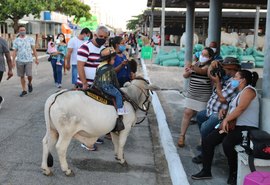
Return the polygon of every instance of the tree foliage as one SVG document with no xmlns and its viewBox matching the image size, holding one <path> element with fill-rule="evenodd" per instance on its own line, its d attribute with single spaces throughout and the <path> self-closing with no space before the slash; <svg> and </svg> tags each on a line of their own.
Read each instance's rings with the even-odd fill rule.
<svg viewBox="0 0 270 185">
<path fill-rule="evenodd" d="M 136 25 L 139 25 L 141 21 L 143 18 L 143 14 L 139 14 L 141 15 L 133 16 L 133 19 L 127 21 L 129 22 L 127 24 L 126 27 L 129 31 L 130 30 L 135 30 L 136 29 Z"/>
<path fill-rule="evenodd" d="M 86 5 L 78 0 L 47 0 L 47 9 L 53 11 L 57 11 L 69 16 L 75 16 L 75 22 L 77 22 L 81 19 L 79 18 L 85 17 L 87 20 L 91 18 L 91 14 L 89 13 L 90 9 L 91 8 L 87 5 Z"/>
<path fill-rule="evenodd" d="M 30 14 L 34 15 L 35 17 L 39 17 L 41 11 L 47 10 L 52 11 L 57 11 L 69 16 L 75 16 L 75 21 L 78 22 L 81 17 L 85 17 L 86 19 L 90 19 L 91 15 L 89 12 L 90 11 L 90 7 L 89 6 L 84 4 L 78 0 L 1 0 L 0 3 L 0 21 L 4 21 L 9 18 L 14 22 L 13 27 L 16 32 L 18 28 L 18 21 L 26 15 L 27 16 Z"/>
<path fill-rule="evenodd" d="M 13 26 L 15 31 L 17 31 L 18 27 L 18 21 L 26 15 L 32 14 L 33 15 L 36 17 L 38 17 L 40 13 L 43 9 L 45 5 L 45 1 L 35 0 L 1 0 L 0 7 L 0 20 L 4 21 L 9 18 L 12 20 L 13 20 L 14 24 Z"/>
</svg>

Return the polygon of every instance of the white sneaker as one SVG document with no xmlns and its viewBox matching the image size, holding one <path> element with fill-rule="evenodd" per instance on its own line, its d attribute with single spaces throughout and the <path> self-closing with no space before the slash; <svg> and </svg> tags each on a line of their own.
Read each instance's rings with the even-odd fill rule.
<svg viewBox="0 0 270 185">
<path fill-rule="evenodd" d="M 123 106 L 122 108 L 118 108 L 117 110 L 117 114 L 120 115 L 128 114 L 129 113 Z"/>
<path fill-rule="evenodd" d="M 4 98 L 0 96 L 0 110 L 1 108 L 1 107 L 4 101 Z"/>
</svg>

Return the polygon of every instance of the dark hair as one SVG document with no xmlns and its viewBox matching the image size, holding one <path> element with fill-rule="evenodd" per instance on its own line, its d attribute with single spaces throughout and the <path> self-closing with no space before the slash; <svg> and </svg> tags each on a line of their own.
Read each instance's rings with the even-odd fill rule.
<svg viewBox="0 0 270 185">
<path fill-rule="evenodd" d="M 113 43 L 114 37 L 110 37 L 109 40 L 109 47 L 113 47 Z"/>
<path fill-rule="evenodd" d="M 18 27 L 18 31 L 21 27 L 26 28 L 25 25 L 19 25 Z"/>
<path fill-rule="evenodd" d="M 119 36 L 115 36 L 112 41 L 112 45 L 114 48 L 115 50 L 116 48 L 116 44 L 120 44 L 123 39 L 123 38 Z"/>
<path fill-rule="evenodd" d="M 252 85 L 254 88 L 256 85 L 257 81 L 259 77 L 257 72 L 251 72 L 247 70 L 239 70 L 238 73 L 239 73 L 241 78 L 246 80 L 247 84 L 248 85 Z"/>
<path fill-rule="evenodd" d="M 214 52 L 210 47 L 206 47 L 202 50 L 207 50 L 208 52 L 209 57 L 210 57 L 212 60 L 214 56 Z"/>
<path fill-rule="evenodd" d="M 130 61 L 129 59 L 129 64 L 131 72 L 136 73 L 137 71 L 137 63 L 135 59 L 131 59 Z"/>
<path fill-rule="evenodd" d="M 62 35 L 64 39 L 63 42 L 66 43 L 65 39 L 65 35 L 62 33 L 60 33 L 58 34 L 56 39 L 58 39 L 60 35 Z"/>
<path fill-rule="evenodd" d="M 80 33 L 81 34 L 89 34 L 89 32 L 92 36 L 92 33 L 89 28 L 83 28 Z"/>
</svg>

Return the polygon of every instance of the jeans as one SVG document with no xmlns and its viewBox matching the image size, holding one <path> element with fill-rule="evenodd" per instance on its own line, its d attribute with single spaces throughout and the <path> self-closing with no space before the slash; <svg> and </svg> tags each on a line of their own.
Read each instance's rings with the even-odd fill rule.
<svg viewBox="0 0 270 185">
<path fill-rule="evenodd" d="M 214 130 L 215 126 L 219 123 L 218 113 L 215 113 L 211 114 L 208 118 L 206 115 L 206 110 L 204 110 L 197 113 L 197 120 L 199 127 L 202 139 L 203 138 L 204 138 L 210 133 Z"/>
<path fill-rule="evenodd" d="M 103 91 L 108 94 L 114 97 L 115 97 L 116 101 L 117 108 L 121 108 L 123 107 L 122 96 L 119 90 L 111 84 L 106 84 L 108 85 L 103 85 L 102 88 Z"/>
<path fill-rule="evenodd" d="M 72 65 L 72 84 L 77 84 L 77 80 L 78 76 L 76 75 L 78 75 L 77 66 L 78 65 Z"/>
<path fill-rule="evenodd" d="M 55 83 L 61 84 L 62 80 L 62 68 L 64 64 L 64 61 L 62 60 L 60 61 L 62 65 L 58 65 L 56 64 L 57 60 L 58 59 L 53 58 L 51 61 L 51 63 L 53 70 L 53 75 Z"/>
</svg>

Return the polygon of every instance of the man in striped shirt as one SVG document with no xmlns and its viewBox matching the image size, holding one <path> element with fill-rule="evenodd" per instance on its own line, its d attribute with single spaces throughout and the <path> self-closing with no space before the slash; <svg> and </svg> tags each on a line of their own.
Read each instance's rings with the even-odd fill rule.
<svg viewBox="0 0 270 185">
<path fill-rule="evenodd" d="M 82 45 L 78 50 L 77 57 L 78 62 L 77 66 L 78 70 L 78 77 L 77 82 L 83 89 L 87 89 L 93 82 L 95 77 L 96 69 L 100 63 L 96 61 L 100 58 L 100 51 L 106 47 L 104 45 L 109 35 L 109 32 L 107 28 L 103 26 L 99 26 L 96 31 L 94 35 L 92 40 L 90 40 Z"/>
<path fill-rule="evenodd" d="M 87 89 L 93 82 L 95 77 L 96 71 L 97 68 L 100 62 L 96 61 L 100 58 L 100 53 L 105 47 L 104 45 L 109 35 L 109 30 L 104 26 L 99 26 L 96 31 L 96 32 L 93 37 L 93 39 L 88 41 L 81 46 L 78 50 L 77 55 L 77 63 L 78 75 L 77 84 L 83 88 L 81 89 Z M 81 146 L 86 149 L 91 151 L 95 151 L 97 150 L 97 146 L 96 145 L 90 146 L 86 146 L 86 145 L 82 143 Z M 97 144 L 101 144 L 105 141 L 99 138 L 96 142 Z"/>
</svg>

